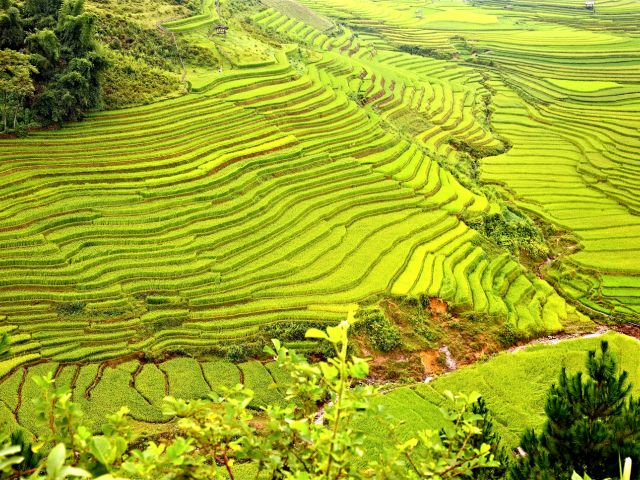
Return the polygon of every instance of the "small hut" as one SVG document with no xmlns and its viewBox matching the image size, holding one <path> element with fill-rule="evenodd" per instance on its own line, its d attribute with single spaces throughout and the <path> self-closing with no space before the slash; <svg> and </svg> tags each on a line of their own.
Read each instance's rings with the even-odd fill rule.
<svg viewBox="0 0 640 480">
<path fill-rule="evenodd" d="M 225 25 L 216 25 L 215 29 L 217 35 L 226 36 L 229 29 L 229 27 Z"/>
<path fill-rule="evenodd" d="M 589 10 L 595 11 L 595 1 L 593 0 L 589 0 L 585 1 L 585 7 L 588 11 Z"/>
<path fill-rule="evenodd" d="M 422 9 L 418 9 L 417 11 L 416 9 L 416 18 L 421 19 L 424 17 L 424 11 Z"/>
</svg>

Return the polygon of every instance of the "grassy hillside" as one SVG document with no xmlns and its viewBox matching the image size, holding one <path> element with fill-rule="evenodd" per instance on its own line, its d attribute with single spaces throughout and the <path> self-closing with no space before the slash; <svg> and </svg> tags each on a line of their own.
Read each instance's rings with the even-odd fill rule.
<svg viewBox="0 0 640 480">
<path fill-rule="evenodd" d="M 396 434 L 401 438 L 421 428 L 437 428 L 443 423 L 439 408 L 445 400 L 442 392 L 479 392 L 485 399 L 493 414 L 497 430 L 502 436 L 507 446 L 514 448 L 518 446 L 521 433 L 526 428 L 541 428 L 545 419 L 544 408 L 547 390 L 557 381 L 560 370 L 564 365 L 570 374 L 584 369 L 588 350 L 597 350 L 602 339 L 608 341 L 611 349 L 620 361 L 620 367 L 628 372 L 635 397 L 640 391 L 640 344 L 638 340 L 615 333 L 608 333 L 600 337 L 561 341 L 558 345 L 533 345 L 515 353 L 505 352 L 486 362 L 467 367 L 439 378 L 431 383 L 396 389 L 381 397 L 376 403 L 383 407 L 382 413 L 372 418 L 365 428 L 372 443 L 381 442 L 389 436 L 389 426 L 403 423 Z"/>
<path fill-rule="evenodd" d="M 116 390 L 137 420 L 162 424 L 159 403 L 164 393 L 198 397 L 222 384 L 241 379 L 259 392 L 259 402 L 279 402 L 279 392 L 266 388 L 279 373 L 251 359 L 272 332 L 285 332 L 287 343 L 305 351 L 317 347 L 301 340 L 304 329 L 355 318 L 360 310 L 381 304 L 393 324 L 393 306 L 443 300 L 451 310 L 429 318 L 416 314 L 401 329 L 408 350 L 429 355 L 454 337 L 458 343 L 505 331 L 510 342 L 575 327 L 591 328 L 585 313 L 611 321 L 637 321 L 640 317 L 640 227 L 638 201 L 640 70 L 637 8 L 622 0 L 602 0 L 593 14 L 578 0 L 524 2 L 442 0 L 425 4 L 407 0 L 236 0 L 195 2 L 90 0 L 88 7 L 97 17 L 99 38 L 111 63 L 104 80 L 105 109 L 59 131 L 35 131 L 26 139 L 0 139 L 0 332 L 10 334 L 14 356 L 0 363 L 0 410 L 2 417 L 31 429 L 32 375 L 52 369 L 96 419 L 116 406 L 109 396 Z M 429 385 L 395 390 L 381 401 L 415 425 L 437 421 L 432 414 L 444 389 L 483 391 L 511 444 L 522 426 L 540 424 L 541 398 L 563 360 L 573 366 L 593 339 L 503 356 L 445 377 Z M 611 338 L 631 370 L 636 343 L 612 334 Z M 230 27 L 226 35 L 217 35 L 218 23 Z"/>
<path fill-rule="evenodd" d="M 220 61 L 214 49 L 204 46 L 185 36 L 175 36 L 165 24 L 170 25 L 172 20 L 197 16 L 202 9 L 199 1 L 151 0 L 140 1 L 88 0 L 86 9 L 96 17 L 96 33 L 109 62 L 103 81 L 103 99 L 105 106 L 110 109 L 133 105 L 150 103 L 164 98 L 184 95 L 190 87 L 184 78 L 187 69 L 201 68 L 216 69 Z"/>
<path fill-rule="evenodd" d="M 36 133 L 26 140 L 2 142 L 4 228 L 0 235 L 5 273 L 0 294 L 0 313 L 21 354 L 4 369 L 39 358 L 66 361 L 109 359 L 137 352 L 210 348 L 217 342 L 250 342 L 262 326 L 284 321 L 336 323 L 355 311 L 359 302 L 387 294 L 437 296 L 463 308 L 480 312 L 529 334 L 560 329 L 575 313 L 548 283 L 529 273 L 514 258 L 468 227 L 460 218 L 494 212 L 500 207 L 479 188 L 463 185 L 443 164 L 459 155 L 447 141 L 455 134 L 473 146 L 502 145 L 484 116 L 485 99 L 490 93 L 483 76 L 468 65 L 380 49 L 372 59 L 347 28 L 322 34 L 269 8 L 256 13 L 251 23 L 270 33 L 289 21 L 304 47 L 269 43 L 254 31 L 239 31 L 238 37 L 253 35 L 255 48 L 272 52 L 271 60 L 255 64 L 252 49 L 236 67 L 217 72 L 193 94 L 153 105 L 95 115 L 62 131 Z M 413 138 L 396 119 L 414 115 L 432 126 Z M 365 106 L 353 95 L 355 87 L 366 96 Z M 231 37 L 220 40 L 230 49 L 234 44 Z"/>
</svg>

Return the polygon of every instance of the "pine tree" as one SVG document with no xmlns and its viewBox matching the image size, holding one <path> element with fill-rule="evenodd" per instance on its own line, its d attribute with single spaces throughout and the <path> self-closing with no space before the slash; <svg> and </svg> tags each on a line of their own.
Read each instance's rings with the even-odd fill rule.
<svg viewBox="0 0 640 480">
<path fill-rule="evenodd" d="M 509 472 L 513 480 L 536 479 L 557 479 L 570 478 L 573 470 L 581 474 L 586 473 L 593 478 L 611 478 L 619 475 L 619 460 L 630 456 L 636 466 L 640 461 L 640 402 L 630 397 L 631 387 L 626 370 L 618 374 L 618 364 L 607 343 L 602 341 L 600 355 L 593 351 L 588 352 L 586 378 L 582 372 L 569 376 L 563 367 L 558 384 L 554 384 L 548 393 L 545 411 L 547 420 L 540 435 L 531 430 L 525 432 L 521 440 L 521 445 L 527 455 L 514 464 Z"/>
<path fill-rule="evenodd" d="M 477 480 L 491 480 L 504 478 L 509 465 L 511 461 L 511 457 L 508 451 L 502 444 L 502 439 L 498 432 L 494 429 L 494 424 L 492 415 L 485 401 L 482 397 L 472 404 L 471 409 L 473 413 L 483 418 L 477 423 L 481 429 L 481 434 L 471 440 L 471 445 L 475 448 L 480 448 L 482 444 L 491 445 L 491 451 L 495 459 L 500 463 L 499 467 L 483 469 L 474 472 L 473 478 Z"/>
</svg>

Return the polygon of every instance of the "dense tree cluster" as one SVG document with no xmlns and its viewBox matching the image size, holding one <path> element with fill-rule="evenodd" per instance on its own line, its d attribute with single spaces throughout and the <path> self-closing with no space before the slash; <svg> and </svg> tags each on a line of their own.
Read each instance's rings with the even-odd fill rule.
<svg viewBox="0 0 640 480">
<path fill-rule="evenodd" d="M 84 112 L 100 104 L 100 74 L 107 65 L 94 39 L 94 17 L 84 11 L 84 0 L 26 0 L 20 4 L 7 0 L 0 0 L 0 97 L 4 131 L 11 129 L 19 131 L 32 124 L 58 124 L 80 118 Z"/>
<path fill-rule="evenodd" d="M 535 260 L 545 259 L 549 253 L 549 249 L 540 230 L 530 218 L 512 208 L 506 207 L 500 212 L 483 215 L 469 221 L 469 226 L 473 228 L 514 254 L 524 254 Z"/>
</svg>

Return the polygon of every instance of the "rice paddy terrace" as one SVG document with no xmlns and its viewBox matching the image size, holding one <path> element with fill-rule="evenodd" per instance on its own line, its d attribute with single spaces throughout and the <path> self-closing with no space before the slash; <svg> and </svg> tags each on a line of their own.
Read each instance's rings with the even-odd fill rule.
<svg viewBox="0 0 640 480">
<path fill-rule="evenodd" d="M 213 42 L 229 64 L 222 71 L 190 72 L 191 93 L 180 98 L 119 111 L 99 112 L 62 130 L 33 132 L 26 140 L 0 140 L 0 329 L 11 334 L 14 356 L 0 364 L 3 415 L 29 427 L 28 376 L 51 369 L 88 402 L 106 402 L 115 384 L 142 421 L 163 421 L 156 404 L 164 393 L 195 397 L 236 376 L 258 389 L 277 374 L 256 362 L 240 366 L 181 358 L 146 364 L 139 357 L 251 341 L 265 326 L 284 322 L 335 323 L 354 315 L 362 301 L 389 295 L 439 297 L 464 310 L 483 312 L 529 336 L 562 329 L 565 323 L 583 320 L 574 304 L 629 320 L 640 318 L 640 200 L 640 130 L 640 9 L 636 3 L 616 0 L 598 2 L 596 14 L 585 10 L 581 2 L 479 1 L 473 6 L 457 1 L 422 2 L 373 0 L 271 0 L 230 21 L 229 37 L 211 39 L 204 32 L 221 19 L 213 1 L 205 3 L 201 15 L 164 24 L 167 29 Z M 502 201 L 487 193 L 491 184 L 518 207 L 575 235 L 579 243 L 574 253 L 551 262 L 542 279 L 465 223 L 465 219 L 500 211 Z M 461 161 L 461 147 L 479 154 L 479 169 L 473 182 L 452 173 L 450 166 Z"/>
</svg>

